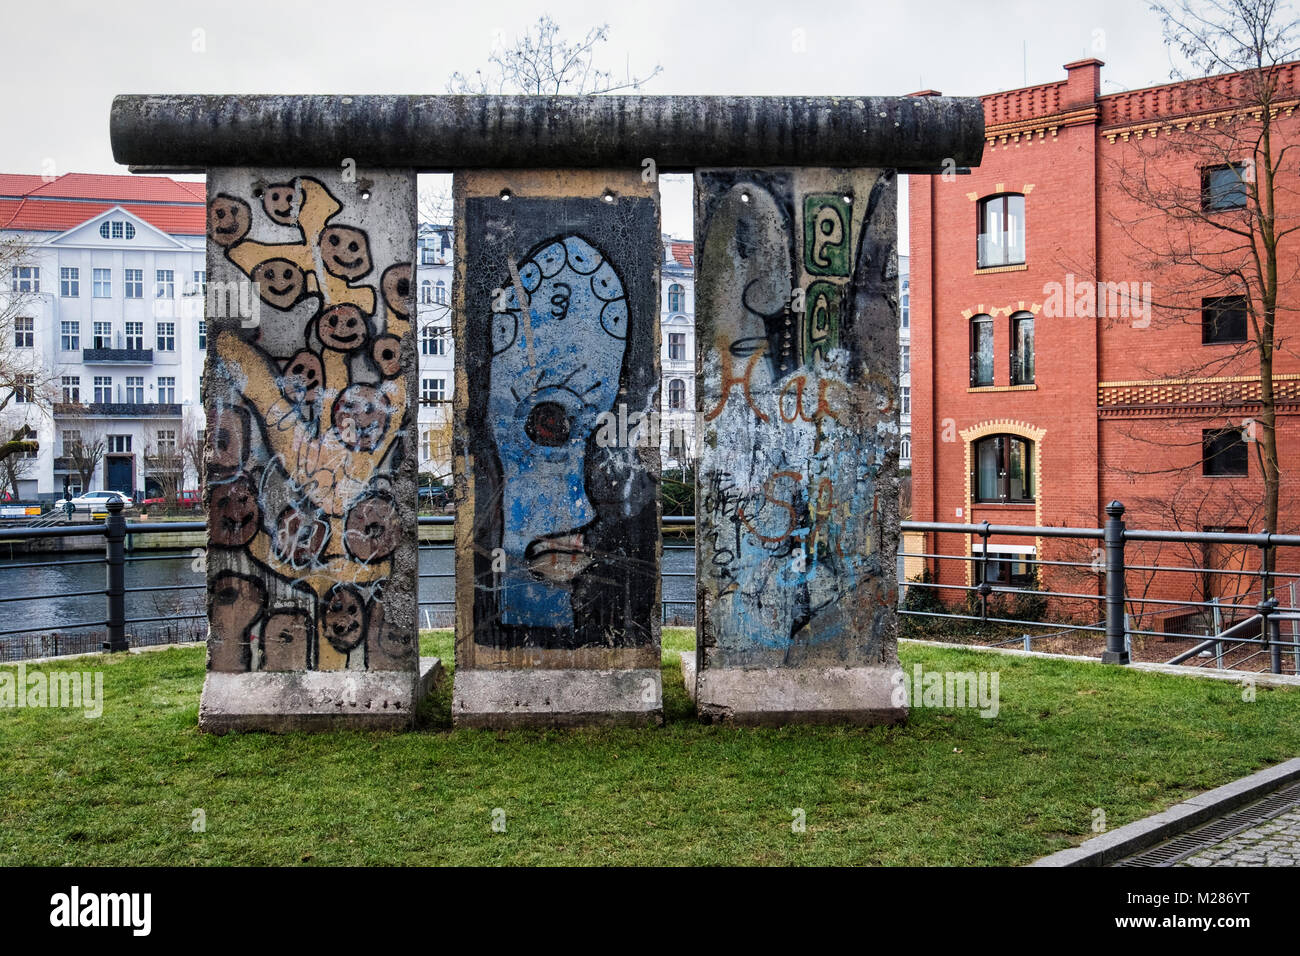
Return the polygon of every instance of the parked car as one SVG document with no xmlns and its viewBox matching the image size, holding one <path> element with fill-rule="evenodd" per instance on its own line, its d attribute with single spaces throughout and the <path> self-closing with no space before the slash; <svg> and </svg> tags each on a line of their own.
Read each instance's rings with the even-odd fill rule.
<svg viewBox="0 0 1300 956">
<path fill-rule="evenodd" d="M 99 511 L 106 510 L 108 503 L 113 500 L 120 500 L 125 507 L 130 507 L 132 503 L 130 496 L 118 491 L 101 490 L 88 492 L 70 500 L 74 510 Z M 69 500 L 65 498 L 55 502 L 55 508 L 59 510 L 65 510 Z"/>
<path fill-rule="evenodd" d="M 199 510 L 202 505 L 202 493 L 197 490 L 185 490 L 176 492 L 176 506 L 181 509 Z M 144 499 L 140 504 L 145 507 L 163 506 L 167 503 L 163 496 Z"/>
</svg>

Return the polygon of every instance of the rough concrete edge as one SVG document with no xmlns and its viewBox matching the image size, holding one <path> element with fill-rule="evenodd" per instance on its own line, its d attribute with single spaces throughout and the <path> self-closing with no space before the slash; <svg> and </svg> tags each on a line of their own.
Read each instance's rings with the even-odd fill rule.
<svg viewBox="0 0 1300 956">
<path fill-rule="evenodd" d="M 1090 839 L 1081 844 L 1035 860 L 1028 866 L 1060 867 L 1083 866 L 1101 867 L 1148 848 L 1250 802 L 1300 778 L 1300 758 L 1295 758 L 1198 795 L 1151 816 Z"/>
<path fill-rule="evenodd" d="M 342 730 L 408 730 L 414 727 L 418 709 L 443 672 L 439 658 L 419 658 L 417 672 L 406 674 L 400 671 L 358 671 L 252 672 L 236 673 L 207 671 L 199 700 L 198 727 L 201 732 L 219 735 L 232 732 L 318 732 Z M 282 678 L 296 673 L 309 675 L 318 680 L 324 675 L 376 683 L 395 678 L 409 680 L 410 703 L 405 707 L 388 711 L 326 711 L 320 704 L 294 705 L 288 700 L 282 709 L 252 708 L 245 710 L 211 709 L 209 700 L 214 678 L 223 684 L 249 678 Z M 223 689 L 217 694 L 229 693 Z"/>
<path fill-rule="evenodd" d="M 866 726 L 899 724 L 907 720 L 908 708 L 894 703 L 894 689 L 900 685 L 901 670 L 896 664 L 857 666 L 783 668 L 777 667 L 712 669 L 699 674 L 695 703 L 699 717 L 706 722 L 744 726 L 783 726 L 789 724 L 848 724 Z M 786 706 L 770 708 L 756 705 L 753 696 L 734 693 L 739 686 L 746 687 L 755 682 L 779 689 L 779 697 Z"/>
<path fill-rule="evenodd" d="M 497 729 L 597 726 L 660 726 L 664 721 L 661 668 L 605 669 L 512 669 L 492 670 L 457 668 L 453 678 L 452 721 L 454 727 Z M 549 696 L 559 690 L 573 690 L 575 676 L 608 680 L 608 697 L 597 706 L 594 699 L 577 700 L 578 707 L 568 710 L 552 705 Z M 515 709 L 504 709 L 500 695 L 484 691 L 484 684 L 491 684 L 494 677 L 505 683 L 525 683 L 531 685 L 513 690 Z M 654 704 L 641 701 L 641 689 L 633 685 L 644 679 L 654 680 L 656 691 Z M 530 699 L 520 703 L 520 689 L 530 693 Z M 477 699 L 467 702 L 466 696 Z"/>
<path fill-rule="evenodd" d="M 441 683 L 445 676 L 445 670 L 439 657 L 419 657 L 419 674 L 418 678 L 415 703 L 416 707 Z"/>
<path fill-rule="evenodd" d="M 686 693 L 693 705 L 696 699 L 696 651 L 681 651 L 680 656 L 680 664 Z"/>
<path fill-rule="evenodd" d="M 1222 670 L 1149 662 L 1134 662 L 1127 665 L 1110 665 L 1122 669 L 1164 674 L 1171 676 L 1189 677 L 1240 682 L 1248 678 L 1263 686 L 1279 686 L 1300 687 L 1300 676 L 1226 669 Z M 899 638 L 900 643 L 904 643 L 955 650 L 965 650 L 1081 663 L 1100 664 L 1104 662 L 1097 658 L 1036 651 L 1026 651 L 1020 648 L 980 646 L 910 638 Z"/>
</svg>

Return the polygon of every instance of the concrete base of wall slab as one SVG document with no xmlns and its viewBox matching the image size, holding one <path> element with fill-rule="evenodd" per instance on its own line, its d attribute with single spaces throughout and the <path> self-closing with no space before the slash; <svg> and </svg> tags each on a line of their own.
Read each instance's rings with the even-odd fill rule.
<svg viewBox="0 0 1300 956">
<path fill-rule="evenodd" d="M 663 723 L 661 672 L 656 668 L 616 670 L 552 669 L 517 670 L 456 670 L 453 683 L 452 715 L 455 726 L 492 728 L 600 725 L 655 725 Z"/>
<path fill-rule="evenodd" d="M 199 706 L 199 730 L 218 734 L 249 731 L 281 732 L 350 729 L 409 729 L 413 724 L 417 706 L 439 681 L 444 671 L 439 658 L 420 658 L 419 673 L 400 671 L 312 671 L 236 673 L 208 672 Z"/>
<path fill-rule="evenodd" d="M 895 689 L 902 685 L 902 672 L 896 667 L 742 668 L 710 669 L 696 676 L 695 653 L 682 653 L 683 677 L 688 680 L 688 694 L 692 694 L 700 717 L 705 721 L 760 726 L 776 726 L 788 724 L 853 724 L 860 725 L 897 724 L 906 720 L 907 707 L 895 704 Z"/>
<path fill-rule="evenodd" d="M 681 652 L 681 667 L 686 693 L 693 704 L 696 698 L 696 651 Z"/>
</svg>

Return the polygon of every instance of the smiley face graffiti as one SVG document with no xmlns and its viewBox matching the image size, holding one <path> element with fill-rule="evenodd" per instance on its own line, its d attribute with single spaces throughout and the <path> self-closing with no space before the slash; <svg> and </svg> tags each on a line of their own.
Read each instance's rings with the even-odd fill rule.
<svg viewBox="0 0 1300 956">
<path fill-rule="evenodd" d="M 375 244 L 320 178 L 278 174 L 248 185 L 249 197 L 219 191 L 208 207 L 208 241 L 249 280 L 256 283 L 262 301 L 290 317 L 270 334 L 218 322 L 212 332 L 217 387 L 210 401 L 211 528 L 213 579 L 231 573 L 259 582 L 262 598 L 273 592 L 275 610 L 265 617 L 260 640 L 245 640 L 240 654 L 225 653 L 225 664 L 269 670 L 364 667 L 382 633 L 394 648 L 411 636 L 382 623 L 381 586 L 405 537 L 404 514 L 392 494 L 394 470 L 403 466 L 407 381 L 401 361 L 412 314 L 410 262 L 390 260 L 389 251 L 407 246 L 399 241 Z M 238 597 L 253 586 L 233 577 L 224 592 Z M 279 241 L 287 228 L 297 232 L 296 241 Z"/>
</svg>

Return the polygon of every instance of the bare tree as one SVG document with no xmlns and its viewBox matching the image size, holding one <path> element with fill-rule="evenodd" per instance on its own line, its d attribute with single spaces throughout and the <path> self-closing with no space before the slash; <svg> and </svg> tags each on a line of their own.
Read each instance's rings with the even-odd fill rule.
<svg viewBox="0 0 1300 956">
<path fill-rule="evenodd" d="M 105 455 L 106 443 L 100 429 L 90 418 L 68 417 L 63 422 L 65 436 L 63 454 L 69 461 L 70 468 L 78 476 L 83 493 L 90 491 L 94 473 Z M 74 412 L 80 406 L 62 405 L 60 411 Z"/>
<path fill-rule="evenodd" d="M 1258 375 L 1258 396 L 1239 385 L 1198 403 L 1197 417 L 1209 426 L 1243 428 L 1254 446 L 1262 481 L 1259 515 L 1264 531 L 1277 531 L 1280 481 L 1274 360 L 1279 348 L 1295 355 L 1294 345 L 1277 336 L 1277 318 L 1300 263 L 1294 241 L 1299 205 L 1288 153 L 1296 146 L 1280 134 L 1278 103 L 1300 93 L 1283 63 L 1296 57 L 1298 26 L 1294 13 L 1275 0 L 1174 0 L 1153 6 L 1162 19 L 1165 39 L 1176 59 L 1171 107 L 1176 116 L 1153 136 L 1134 138 L 1115 165 L 1121 190 L 1133 202 L 1129 211 L 1111 217 L 1146 261 L 1140 264 L 1168 279 L 1151 311 L 1156 323 L 1190 323 L 1217 341 L 1242 339 L 1192 359 L 1179 377 Z M 1143 476 L 1201 468 L 1207 455 L 1202 451 L 1173 467 L 1133 465 L 1128 471 Z M 1245 325 L 1242 335 L 1218 335 L 1221 324 L 1231 321 Z M 1167 438 L 1141 437 L 1136 430 L 1129 437 L 1167 446 Z M 1171 377 L 1167 366 L 1158 377 Z"/>
<path fill-rule="evenodd" d="M 522 37 L 516 37 L 511 46 L 500 43 L 489 53 L 487 74 L 477 69 L 472 76 L 454 72 L 447 85 L 448 93 L 464 94 L 594 95 L 640 89 L 663 70 L 657 63 L 646 76 L 638 77 L 626 66 L 622 78 L 615 76 L 614 71 L 595 66 L 597 48 L 608 41 L 610 29 L 607 24 L 593 27 L 580 39 L 568 39 L 561 35 L 559 25 L 545 13 Z"/>
<path fill-rule="evenodd" d="M 178 451 L 182 459 L 183 468 L 187 467 L 195 475 L 197 488 L 201 500 L 206 484 L 205 432 L 198 424 L 206 420 L 201 415 L 189 415 L 184 422 L 178 440 Z"/>
<path fill-rule="evenodd" d="M 6 461 L 12 456 L 25 456 L 37 451 L 39 447 L 33 426 L 38 418 L 49 413 L 54 397 L 54 374 L 46 364 L 41 362 L 30 323 L 39 292 L 35 270 L 37 265 L 33 247 L 21 237 L 0 237 L 0 413 L 6 413 L 4 424 L 0 426 L 0 461 Z"/>
</svg>

